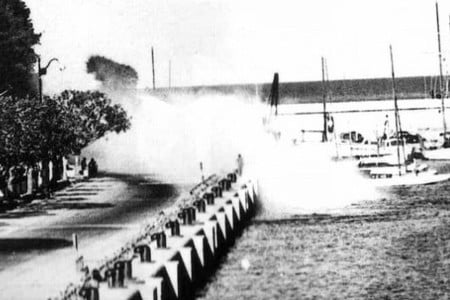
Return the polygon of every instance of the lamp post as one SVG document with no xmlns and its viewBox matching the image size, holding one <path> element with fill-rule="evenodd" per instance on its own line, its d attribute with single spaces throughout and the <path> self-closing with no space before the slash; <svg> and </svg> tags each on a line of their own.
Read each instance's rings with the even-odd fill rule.
<svg viewBox="0 0 450 300">
<path fill-rule="evenodd" d="M 38 67 L 38 79 L 39 97 L 40 101 L 43 102 L 43 93 L 42 80 L 42 76 L 47 74 L 47 70 L 51 63 L 55 61 L 58 62 L 60 61 L 56 58 L 53 58 L 49 60 L 49 61 L 45 67 L 41 67 L 41 59 L 39 55 L 36 55 L 37 59 Z"/>
</svg>

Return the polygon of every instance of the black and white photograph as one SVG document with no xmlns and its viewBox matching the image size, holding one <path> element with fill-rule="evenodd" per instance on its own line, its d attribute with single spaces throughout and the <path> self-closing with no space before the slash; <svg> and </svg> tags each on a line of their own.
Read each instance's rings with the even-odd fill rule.
<svg viewBox="0 0 450 300">
<path fill-rule="evenodd" d="M 0 300 L 266 300 L 393 299 L 432 300 L 450 298 L 450 73 L 450 0 L 0 0 Z"/>
</svg>

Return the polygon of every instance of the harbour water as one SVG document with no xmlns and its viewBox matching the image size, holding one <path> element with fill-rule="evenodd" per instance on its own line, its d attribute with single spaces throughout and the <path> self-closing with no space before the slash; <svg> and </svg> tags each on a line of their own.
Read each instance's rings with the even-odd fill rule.
<svg viewBox="0 0 450 300">
<path fill-rule="evenodd" d="M 335 128 L 338 133 L 353 130 L 360 132 L 367 138 L 372 139 L 382 135 L 384 128 L 384 122 L 388 119 L 390 123 L 390 130 L 395 130 L 394 113 L 394 100 L 381 100 L 379 101 L 337 102 L 327 104 L 327 111 L 331 113 L 334 119 Z M 437 138 L 443 127 L 443 119 L 441 111 L 442 104 L 440 99 L 405 99 L 398 101 L 402 129 L 405 130 L 419 133 L 426 138 Z M 316 104 L 305 104 L 279 105 L 279 113 L 280 117 L 275 121 L 275 126 L 281 129 L 289 139 L 295 138 L 301 140 L 301 130 L 321 130 L 323 126 L 323 108 L 322 104 L 314 103 Z M 306 141 L 311 140 L 316 140 L 321 138 L 320 134 L 314 133 L 304 136 Z M 446 109 L 445 115 L 447 124 L 450 122 L 450 116 L 448 103 L 445 103 Z"/>
</svg>

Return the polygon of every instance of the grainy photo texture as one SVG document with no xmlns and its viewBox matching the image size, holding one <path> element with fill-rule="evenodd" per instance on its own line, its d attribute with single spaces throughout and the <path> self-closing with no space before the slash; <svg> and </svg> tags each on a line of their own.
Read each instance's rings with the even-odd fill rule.
<svg viewBox="0 0 450 300">
<path fill-rule="evenodd" d="M 414 299 L 448 299 L 450 294 L 450 75 L 450 1 L 438 0 L 281 0 L 0 0 L 0 300 L 133 300 Z"/>
</svg>

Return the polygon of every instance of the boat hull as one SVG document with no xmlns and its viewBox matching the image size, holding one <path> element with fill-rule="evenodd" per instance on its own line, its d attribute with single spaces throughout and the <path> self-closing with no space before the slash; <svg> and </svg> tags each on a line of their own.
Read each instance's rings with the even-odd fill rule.
<svg viewBox="0 0 450 300">
<path fill-rule="evenodd" d="M 432 160 L 450 160 L 450 148 L 438 148 L 440 149 L 430 150 L 424 150 L 424 155 L 427 159 Z"/>
<path fill-rule="evenodd" d="M 417 174 L 413 173 L 408 173 L 401 176 L 394 176 L 390 178 L 368 178 L 367 180 L 371 182 L 374 186 L 383 188 L 384 187 L 404 186 L 417 185 L 421 185 L 432 184 L 441 182 L 446 181 L 450 179 L 450 174 L 438 174 L 433 170 L 425 171 Z"/>
</svg>

